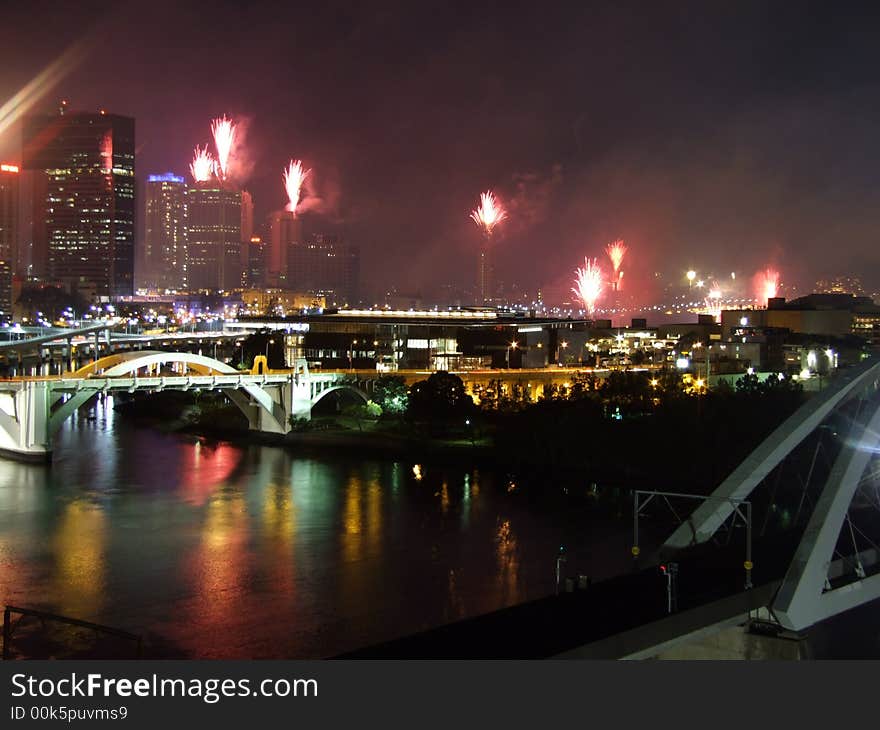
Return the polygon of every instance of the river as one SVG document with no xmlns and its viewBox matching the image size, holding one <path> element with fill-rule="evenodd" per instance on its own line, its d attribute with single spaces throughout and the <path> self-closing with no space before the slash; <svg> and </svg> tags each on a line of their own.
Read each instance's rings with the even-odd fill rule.
<svg viewBox="0 0 880 730">
<path fill-rule="evenodd" d="M 545 485 L 545 496 L 536 498 L 511 473 L 330 454 L 306 457 L 283 448 L 218 442 L 155 430 L 120 416 L 109 399 L 68 420 L 57 436 L 52 466 L 0 461 L 0 601 L 118 627 L 146 636 L 147 655 L 199 658 L 318 658 L 554 593 L 556 558 L 561 544 L 568 550 L 567 573 L 603 578 L 627 568 L 631 527 L 624 499 L 610 507 L 604 501 L 568 497 Z"/>
</svg>

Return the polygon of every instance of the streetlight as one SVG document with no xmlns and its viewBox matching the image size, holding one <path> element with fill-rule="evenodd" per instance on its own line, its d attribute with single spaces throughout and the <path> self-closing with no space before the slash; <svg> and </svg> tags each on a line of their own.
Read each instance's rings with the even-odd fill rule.
<svg viewBox="0 0 880 730">
<path fill-rule="evenodd" d="M 696 277 L 696 272 L 693 270 L 688 270 L 686 273 L 686 277 L 689 283 L 689 287 L 691 287 Z"/>
<path fill-rule="evenodd" d="M 564 350 L 568 348 L 568 343 L 567 341 L 563 341 L 560 343 L 560 347 Z M 560 364 L 565 364 L 565 356 L 563 352 L 562 361 Z"/>
<path fill-rule="evenodd" d="M 507 369 L 510 369 L 510 353 L 512 349 L 516 349 L 518 345 L 517 341 L 512 341 L 506 351 Z"/>
<path fill-rule="evenodd" d="M 353 371 L 353 358 L 354 346 L 357 344 L 358 340 L 353 340 L 351 344 L 351 348 L 349 351 L 349 357 L 350 369 L 349 367 L 350 372 Z"/>
<path fill-rule="evenodd" d="M 269 345 L 275 343 L 275 339 L 269 339 L 266 344 L 265 351 L 265 355 L 267 362 L 267 368 L 268 366 L 268 353 Z"/>
<path fill-rule="evenodd" d="M 711 343 L 707 343 L 706 348 L 705 376 L 707 386 L 708 388 L 708 383 L 710 371 L 710 355 Z M 702 342 L 697 341 L 694 345 L 694 349 L 698 349 L 703 347 Z"/>
</svg>

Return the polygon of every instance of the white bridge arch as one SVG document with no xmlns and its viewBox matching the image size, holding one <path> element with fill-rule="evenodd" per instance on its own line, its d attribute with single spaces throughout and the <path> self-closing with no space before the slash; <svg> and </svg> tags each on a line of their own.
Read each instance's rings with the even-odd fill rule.
<svg viewBox="0 0 880 730">
<path fill-rule="evenodd" d="M 326 396 L 334 392 L 342 391 L 351 393 L 355 395 L 366 404 L 370 402 L 370 398 L 365 392 L 354 386 L 349 384 L 343 384 L 341 385 L 333 385 L 319 390 L 311 399 L 311 406 L 315 405 Z"/>
<path fill-rule="evenodd" d="M 733 513 L 737 504 L 749 499 L 756 487 L 797 447 L 829 418 L 855 402 L 856 417 L 846 419 L 848 433 L 832 464 L 788 570 L 769 608 L 778 622 L 787 629 L 801 631 L 825 619 L 880 597 L 880 548 L 858 549 L 850 514 L 851 504 L 864 479 L 866 468 L 880 449 L 880 360 L 875 357 L 841 374 L 828 388 L 811 398 L 773 432 L 741 463 L 667 540 L 661 552 L 668 557 L 686 546 L 708 541 Z M 853 554 L 835 559 L 835 550 L 844 527 L 852 534 Z"/>
<path fill-rule="evenodd" d="M 296 368 L 282 371 L 242 372 L 214 358 L 189 353 L 158 351 L 131 351 L 109 355 L 63 376 L 44 378 L 20 378 L 0 383 L 0 452 L 26 459 L 44 460 L 51 454 L 53 434 L 78 408 L 100 393 L 199 389 L 220 390 L 246 415 L 251 430 L 283 434 L 289 433 L 291 416 L 310 419 L 312 405 L 334 389 L 347 388 L 366 401 L 367 395 L 346 383 L 339 383 L 345 376 L 339 373 L 310 373 L 304 363 L 298 363 Z"/>
<path fill-rule="evenodd" d="M 298 374 L 275 375 L 268 373 L 256 376 L 239 371 L 227 364 L 210 357 L 190 353 L 155 351 L 135 351 L 110 355 L 93 362 L 66 376 L 65 380 L 77 378 L 107 380 L 103 389 L 105 393 L 117 380 L 131 376 L 132 383 L 126 388 L 131 391 L 142 389 L 160 391 L 169 388 L 184 390 L 201 387 L 224 390 L 227 396 L 249 417 L 248 401 L 236 396 L 235 391 L 242 390 L 276 422 L 274 430 L 285 432 L 284 414 L 279 411 L 279 402 L 263 387 L 269 383 L 282 384 L 298 379 Z M 63 405 L 70 403 L 69 413 L 61 414 L 55 427 L 88 399 L 88 394 L 83 400 L 75 396 Z M 184 382 L 179 382 L 179 378 L 185 378 Z M 172 373 L 166 373 L 170 366 Z M 158 384 L 152 383 L 158 377 Z"/>
</svg>

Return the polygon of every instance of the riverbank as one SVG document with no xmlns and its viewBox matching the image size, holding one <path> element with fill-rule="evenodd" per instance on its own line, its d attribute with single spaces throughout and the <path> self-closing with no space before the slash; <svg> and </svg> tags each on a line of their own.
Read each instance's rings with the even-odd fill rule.
<svg viewBox="0 0 880 730">
<path fill-rule="evenodd" d="M 243 415 L 219 393 L 167 392 L 119 399 L 119 410 L 165 431 L 185 433 L 234 442 L 278 446 L 303 455 L 344 455 L 498 468 L 517 475 L 519 481 L 553 488 L 598 483 L 657 489 L 657 471 L 665 468 L 665 482 L 676 484 L 674 491 L 706 493 L 719 483 L 803 400 L 800 391 L 782 386 L 764 391 L 711 392 L 698 398 L 679 395 L 633 403 L 631 396 L 587 397 L 542 402 L 520 409 L 475 411 L 466 418 L 432 419 L 428 416 L 373 417 L 363 409 L 349 408 L 314 413 L 310 421 L 297 421 L 288 435 L 251 432 Z"/>
<path fill-rule="evenodd" d="M 116 409 L 128 417 L 167 433 L 179 433 L 242 444 L 254 444 L 287 448 L 305 455 L 324 455 L 344 449 L 347 455 L 425 461 L 440 461 L 472 466 L 496 466 L 501 463 L 490 439 L 484 436 L 472 438 L 449 438 L 418 433 L 408 424 L 401 421 L 362 419 L 344 416 L 317 418 L 285 435 L 251 431 L 238 409 L 227 402 L 204 394 L 197 398 L 185 393 L 170 392 L 131 399 L 117 404 Z"/>
</svg>

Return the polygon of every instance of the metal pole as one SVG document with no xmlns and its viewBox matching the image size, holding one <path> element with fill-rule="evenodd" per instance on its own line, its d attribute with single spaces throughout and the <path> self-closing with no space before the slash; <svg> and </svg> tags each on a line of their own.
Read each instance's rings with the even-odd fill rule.
<svg viewBox="0 0 880 730">
<path fill-rule="evenodd" d="M 561 577 L 561 568 L 562 564 L 566 562 L 566 558 L 564 552 L 564 546 L 561 546 L 557 559 L 556 564 L 556 594 L 558 595 L 560 591 Z"/>
<path fill-rule="evenodd" d="M 664 568 L 664 572 L 667 578 L 667 613 L 670 614 L 672 613 L 672 583 L 671 566 L 667 566 Z"/>
<path fill-rule="evenodd" d="M 709 386 L 710 364 L 710 345 L 711 347 L 710 341 L 707 341 L 706 353 L 706 390 L 708 391 Z"/>
<path fill-rule="evenodd" d="M 634 534 L 633 545 L 631 550 L 634 560 L 637 559 L 640 551 L 639 546 L 638 521 L 639 511 L 639 491 L 634 491 L 634 510 L 633 514 L 634 526 Z"/>
<path fill-rule="evenodd" d="M 752 588 L 751 570 L 753 566 L 752 561 L 752 506 L 750 501 L 745 503 L 746 508 L 747 532 L 745 569 L 746 575 L 746 582 L 745 587 L 747 590 Z"/>
</svg>

